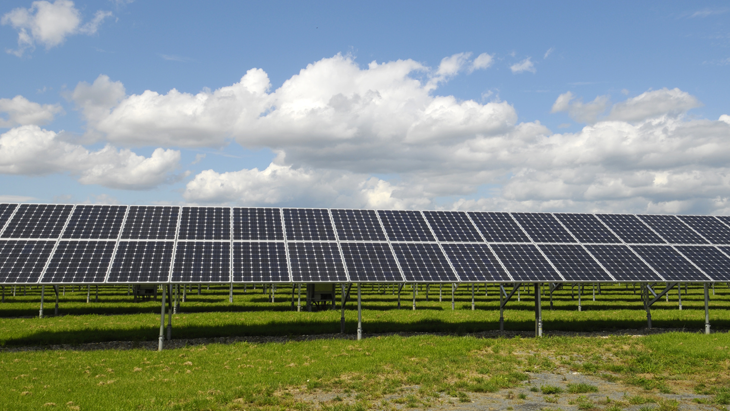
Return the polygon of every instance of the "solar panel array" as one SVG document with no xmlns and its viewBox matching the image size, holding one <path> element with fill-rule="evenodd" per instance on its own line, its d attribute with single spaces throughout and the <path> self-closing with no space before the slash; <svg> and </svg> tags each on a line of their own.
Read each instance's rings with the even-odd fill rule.
<svg viewBox="0 0 730 411">
<path fill-rule="evenodd" d="M 198 283 L 421 282 L 658 282 L 699 282 L 730 281 L 730 217 L 610 214 L 417 211 L 273 208 L 0 204 L 0 284 Z"/>
</svg>

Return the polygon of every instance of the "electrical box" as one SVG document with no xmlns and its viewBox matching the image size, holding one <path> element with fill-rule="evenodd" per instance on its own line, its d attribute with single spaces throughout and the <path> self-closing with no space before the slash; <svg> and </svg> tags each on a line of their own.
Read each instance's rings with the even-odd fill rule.
<svg viewBox="0 0 730 411">
<path fill-rule="evenodd" d="M 329 283 L 315 283 L 313 284 L 307 284 L 307 301 L 308 305 L 316 307 L 318 309 L 326 309 L 328 304 L 331 302 L 333 307 L 335 306 L 335 284 Z"/>
</svg>

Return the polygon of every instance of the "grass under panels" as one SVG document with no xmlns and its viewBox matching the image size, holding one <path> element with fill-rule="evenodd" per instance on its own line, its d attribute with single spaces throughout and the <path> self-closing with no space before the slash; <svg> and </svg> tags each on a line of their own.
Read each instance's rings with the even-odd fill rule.
<svg viewBox="0 0 730 411">
<path fill-rule="evenodd" d="M 100 287 L 99 302 L 94 303 L 95 289 L 92 285 L 91 303 L 86 304 L 86 290 L 73 292 L 66 285 L 66 295 L 60 298 L 60 316 L 53 317 L 54 296 L 51 287 L 46 287 L 45 319 L 37 319 L 41 287 L 35 285 L 32 290 L 16 289 L 16 297 L 11 297 L 9 287 L 5 287 L 5 302 L 0 304 L 0 346 L 8 347 L 33 345 L 70 344 L 113 341 L 156 341 L 159 333 L 160 303 L 153 301 L 134 303 L 124 287 Z M 228 286 L 202 286 L 202 295 L 197 295 L 197 286 L 189 293 L 178 314 L 173 316 L 173 339 L 183 339 L 238 336 L 277 336 L 338 333 L 340 329 L 340 310 L 298 313 L 291 311 L 291 287 L 277 286 L 276 303 L 269 302 L 259 286 L 244 294 L 242 287 L 236 287 L 233 304 L 228 302 Z M 483 284 L 476 295 L 476 311 L 471 311 L 471 287 L 463 285 L 457 289 L 456 310 L 452 312 L 450 286 L 444 286 L 442 302 L 438 302 L 438 285 L 431 285 L 429 301 L 425 302 L 425 285 L 417 295 L 417 311 L 412 311 L 412 292 L 410 286 L 405 287 L 401 295 L 401 310 L 396 309 L 398 297 L 387 287 L 363 286 L 363 328 L 365 333 L 426 332 L 461 334 L 499 329 L 499 298 L 496 287 L 492 285 L 486 298 Z M 543 296 L 543 329 L 548 336 L 551 331 L 590 331 L 620 329 L 638 329 L 646 327 L 646 315 L 639 297 L 638 286 L 635 295 L 632 286 L 602 285 L 600 294 L 596 293 L 596 302 L 592 301 L 592 287 L 587 285 L 582 296 L 582 312 L 577 312 L 577 286 L 574 300 L 569 289 L 556 291 L 553 298 L 554 307 L 550 311 L 548 298 Z M 672 289 L 669 303 L 663 298 L 652 307 L 652 324 L 654 328 L 675 328 L 695 331 L 704 330 L 704 310 L 703 289 L 701 285 L 689 285 L 688 294 L 682 293 L 683 310 L 678 310 L 677 291 Z M 516 294 L 505 309 L 505 330 L 534 331 L 534 296 L 523 290 L 518 301 Z M 710 291 L 710 319 L 713 330 L 727 330 L 730 326 L 730 291 L 725 284 L 717 284 L 714 295 Z M 356 301 L 349 300 L 346 312 L 346 333 L 354 334 L 357 326 Z M 357 297 L 353 286 L 351 298 Z"/>
</svg>

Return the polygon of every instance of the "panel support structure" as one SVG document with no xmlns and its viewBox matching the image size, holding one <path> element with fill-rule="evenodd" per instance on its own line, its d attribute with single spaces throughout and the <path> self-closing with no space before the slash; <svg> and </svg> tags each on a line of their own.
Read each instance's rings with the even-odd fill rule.
<svg viewBox="0 0 730 411">
<path fill-rule="evenodd" d="M 541 304 L 541 288 L 540 290 L 541 284 L 539 283 L 534 283 L 535 291 L 535 337 L 542 337 L 543 331 Z"/>
<path fill-rule="evenodd" d="M 508 295 L 501 284 L 500 286 L 500 332 L 504 332 L 504 317 L 503 312 L 505 307 L 507 303 L 512 297 L 519 289 L 522 283 L 515 283 L 513 289 Z"/>
<path fill-rule="evenodd" d="M 362 323 L 361 302 L 361 287 L 360 283 L 357 283 L 358 305 L 358 317 L 357 336 L 357 340 L 361 340 L 362 338 Z"/>
<path fill-rule="evenodd" d="M 705 334 L 710 334 L 709 308 L 709 284 L 705 282 L 704 287 L 704 298 L 705 320 Z"/>
<path fill-rule="evenodd" d="M 160 328 L 158 342 L 158 351 L 162 351 L 164 343 L 164 326 L 165 316 L 166 292 L 166 288 L 164 285 L 162 288 L 161 318 L 160 316 Z"/>
</svg>

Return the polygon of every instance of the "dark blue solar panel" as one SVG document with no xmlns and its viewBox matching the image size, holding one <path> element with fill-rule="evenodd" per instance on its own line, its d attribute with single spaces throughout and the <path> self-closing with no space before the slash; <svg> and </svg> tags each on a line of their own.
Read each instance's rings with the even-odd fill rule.
<svg viewBox="0 0 730 411">
<path fill-rule="evenodd" d="M 598 214 L 597 217 L 601 220 L 626 243 L 643 244 L 664 244 L 665 242 L 660 238 L 635 216 L 626 214 Z"/>
<path fill-rule="evenodd" d="M 435 240 L 420 212 L 416 211 L 403 211 L 379 210 L 378 212 L 387 234 L 390 241 L 435 241 Z"/>
<path fill-rule="evenodd" d="M 280 210 L 275 208 L 233 208 L 233 218 L 234 240 L 284 240 Z"/>
<path fill-rule="evenodd" d="M 342 243 L 341 246 L 350 279 L 353 282 L 402 282 L 403 278 L 399 270 L 391 249 L 387 243 Z"/>
<path fill-rule="evenodd" d="M 185 240 L 226 240 L 230 239 L 230 209 L 226 207 L 183 207 L 178 236 L 178 239 Z"/>
<path fill-rule="evenodd" d="M 184 242 L 178 241 L 176 247 L 175 260 L 172 275 L 171 282 L 176 283 L 184 282 L 203 283 L 230 282 L 230 242 Z"/>
<path fill-rule="evenodd" d="M 485 238 L 487 242 L 530 242 L 530 240 L 519 226 L 507 212 L 470 212 L 468 213 L 481 233 Z"/>
<path fill-rule="evenodd" d="M 730 228 L 713 216 L 678 216 L 681 220 L 690 226 L 705 238 L 714 244 L 730 244 Z"/>
<path fill-rule="evenodd" d="M 284 209 L 284 214 L 287 240 L 313 240 L 317 241 L 330 240 L 335 240 L 335 235 L 328 211 L 325 209 Z"/>
<path fill-rule="evenodd" d="M 130 206 L 122 233 L 122 239 L 151 240 L 174 240 L 177 228 L 180 207 L 164 206 Z"/>
<path fill-rule="evenodd" d="M 614 280 L 608 275 L 588 252 L 581 245 L 544 245 L 539 246 L 545 255 L 566 280 L 572 282 L 610 282 Z"/>
<path fill-rule="evenodd" d="M 64 283 L 80 284 L 91 283 L 103 283 L 105 279 L 112 257 L 116 241 L 61 241 L 58 245 L 55 252 L 41 281 L 45 283 L 57 284 Z"/>
<path fill-rule="evenodd" d="M 621 241 L 604 226 L 594 215 L 588 214 L 562 213 L 558 213 L 553 215 L 559 219 L 578 240 L 583 243 L 621 243 Z"/>
<path fill-rule="evenodd" d="M 305 282 L 309 283 L 316 282 L 346 282 L 347 278 L 343 263 L 336 243 L 313 242 L 311 243 L 301 243 L 289 242 L 288 247 L 293 280 L 295 282 Z"/>
<path fill-rule="evenodd" d="M 38 280 L 55 245 L 55 241 L 33 241 L 11 240 L 0 240 L 0 283 L 6 284 L 21 283 L 36 283 Z"/>
<path fill-rule="evenodd" d="M 407 282 L 458 282 L 458 279 L 449 265 L 446 258 L 437 244 L 399 243 L 394 243 L 392 245 Z"/>
<path fill-rule="evenodd" d="M 163 283 L 168 281 L 175 243 L 171 241 L 120 241 L 114 259 L 107 281 L 111 283 Z"/>
<path fill-rule="evenodd" d="M 442 246 L 462 282 L 502 282 L 511 280 L 494 255 L 486 244 L 443 244 Z"/>
<path fill-rule="evenodd" d="M 239 282 L 260 283 L 283 282 L 290 282 L 285 246 L 284 242 L 233 242 L 233 282 Z"/>
<path fill-rule="evenodd" d="M 576 243 L 575 239 L 569 234 L 551 214 L 547 213 L 511 213 L 534 242 L 563 243 Z"/>
<path fill-rule="evenodd" d="M 78 205 L 74 210 L 63 234 L 62 238 L 67 239 L 117 239 L 120 231 L 126 210 L 127 206 Z"/>
<path fill-rule="evenodd" d="M 708 281 L 708 278 L 699 271 L 674 249 L 668 246 L 632 246 L 632 248 L 667 281 L 672 282 Z"/>
<path fill-rule="evenodd" d="M 697 265 L 703 272 L 716 281 L 721 281 L 725 282 L 730 281 L 730 259 L 724 254 L 714 247 L 692 246 L 678 246 L 677 249 L 687 258 Z"/>
<path fill-rule="evenodd" d="M 482 242 L 483 240 L 467 216 L 464 212 L 442 211 L 425 211 L 424 213 L 432 229 L 439 241 L 448 242 Z"/>
<path fill-rule="evenodd" d="M 709 244 L 703 239 L 675 216 L 671 215 L 640 215 L 639 218 L 649 225 L 660 235 L 671 244 Z"/>
<path fill-rule="evenodd" d="M 535 245 L 527 244 L 523 245 L 507 244 L 493 244 L 492 248 L 504 265 L 511 276 L 515 281 L 536 282 L 548 282 L 563 281 L 557 272 L 550 265 L 540 252 Z"/>
<path fill-rule="evenodd" d="M 618 281 L 625 281 L 630 282 L 634 281 L 645 282 L 653 282 L 662 281 L 659 276 L 626 246 L 622 245 L 587 245 L 586 247 L 591 253 L 612 275 Z"/>
<path fill-rule="evenodd" d="M 8 221 L 13 212 L 17 206 L 17 204 L 0 204 L 0 234 L 2 233 L 3 229 Z"/>
<path fill-rule="evenodd" d="M 73 207 L 69 205 L 24 204 L 23 204 L 21 204 L 13 217 L 2 234 L 2 238 L 38 238 L 57 239 L 60 235 L 63 228 Z"/>
<path fill-rule="evenodd" d="M 386 241 L 385 235 L 381 227 L 376 214 L 374 210 L 332 209 L 332 213 L 339 240 L 362 241 Z"/>
</svg>

